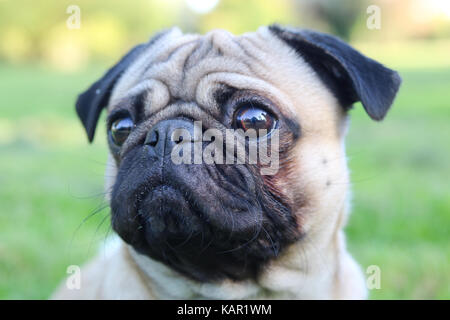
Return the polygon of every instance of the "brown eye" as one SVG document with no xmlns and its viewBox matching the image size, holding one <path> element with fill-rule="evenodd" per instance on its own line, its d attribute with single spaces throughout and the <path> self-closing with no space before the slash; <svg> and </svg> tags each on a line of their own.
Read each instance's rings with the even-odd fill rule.
<svg viewBox="0 0 450 320">
<path fill-rule="evenodd" d="M 237 112 L 235 116 L 235 126 L 240 129 L 246 130 L 253 129 L 258 132 L 262 129 L 266 129 L 268 133 L 275 128 L 277 120 L 268 112 L 262 109 L 256 107 L 248 106 L 242 106 Z"/>
<path fill-rule="evenodd" d="M 127 118 L 123 118 L 116 120 L 112 123 L 110 131 L 112 140 L 117 146 L 121 146 L 125 141 L 129 135 L 134 126 L 134 124 L 131 118 L 129 117 L 125 117 Z"/>
</svg>

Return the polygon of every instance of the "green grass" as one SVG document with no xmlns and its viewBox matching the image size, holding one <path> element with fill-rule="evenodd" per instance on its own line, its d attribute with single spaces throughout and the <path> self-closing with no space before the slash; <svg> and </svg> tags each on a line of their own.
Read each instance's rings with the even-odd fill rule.
<svg viewBox="0 0 450 320">
<path fill-rule="evenodd" d="M 76 95 L 104 71 L 101 67 L 81 73 L 68 75 L 36 67 L 11 67 L 2 65 L 0 69 L 0 210 L 0 299 L 46 299 L 65 274 L 66 267 L 71 264 L 81 264 L 94 254 L 109 230 L 107 207 L 83 222 L 103 204 L 102 186 L 106 154 L 105 136 L 100 125 L 94 145 L 89 146 L 74 112 L 73 104 Z M 373 123 L 358 104 L 352 112 L 352 121 L 347 144 L 354 191 L 352 216 L 346 229 L 350 250 L 365 270 L 370 265 L 378 265 L 381 269 L 381 289 L 371 291 L 371 298 L 378 299 L 404 298 L 450 298 L 450 247 L 449 243 L 450 209 L 449 183 L 450 177 L 450 112 L 447 105 L 450 100 L 450 68 L 400 70 L 404 80 L 403 86 L 393 109 L 383 123 Z"/>
<path fill-rule="evenodd" d="M 447 105 L 450 100 L 450 69 L 405 70 L 401 73 L 404 82 L 394 107 L 382 123 L 373 123 L 364 114 L 360 105 L 353 110 L 352 123 L 347 143 L 350 166 L 352 173 L 354 200 L 352 214 L 347 230 L 350 250 L 365 269 L 370 265 L 379 265 L 382 273 L 381 290 L 371 290 L 371 298 L 378 299 L 409 298 L 411 299 L 450 298 L 450 198 L 449 194 L 450 164 L 450 113 Z"/>
</svg>

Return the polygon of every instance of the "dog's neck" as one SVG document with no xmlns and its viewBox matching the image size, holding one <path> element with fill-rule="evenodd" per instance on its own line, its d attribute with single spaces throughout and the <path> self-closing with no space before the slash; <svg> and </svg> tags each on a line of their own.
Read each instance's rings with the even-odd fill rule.
<svg viewBox="0 0 450 320">
<path fill-rule="evenodd" d="M 340 298 L 342 289 L 336 286 L 341 283 L 340 279 L 345 260 L 350 256 L 346 253 L 344 236 L 339 227 L 330 238 L 327 243 L 319 247 L 309 245 L 307 240 L 293 245 L 284 252 L 279 258 L 269 265 L 260 275 L 257 280 L 237 281 L 226 280 L 216 283 L 200 283 L 189 279 L 159 262 L 138 253 L 132 247 L 126 246 L 130 256 L 142 274 L 154 299 L 316 299 L 314 298 L 325 299 Z"/>
</svg>

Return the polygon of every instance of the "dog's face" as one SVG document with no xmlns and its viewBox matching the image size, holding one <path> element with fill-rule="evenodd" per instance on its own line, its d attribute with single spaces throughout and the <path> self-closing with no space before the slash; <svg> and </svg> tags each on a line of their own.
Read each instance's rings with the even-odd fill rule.
<svg viewBox="0 0 450 320">
<path fill-rule="evenodd" d="M 91 141 L 101 109 L 106 107 L 108 112 L 107 129 L 112 162 L 110 188 L 111 217 L 113 229 L 139 252 L 164 263 L 183 274 L 198 281 L 207 281 L 228 278 L 239 280 L 257 277 L 266 264 L 277 259 L 291 244 L 306 241 L 330 241 L 334 231 L 340 226 L 346 201 L 348 180 L 343 143 L 346 126 L 346 113 L 354 102 L 361 101 L 368 115 L 376 120 L 382 120 L 393 100 L 401 80 L 396 73 L 363 56 L 336 38 L 315 32 L 286 29 L 273 26 L 240 36 L 234 36 L 224 31 L 213 31 L 204 36 L 182 34 L 177 28 L 158 34 L 148 43 L 136 47 L 78 99 L 77 110 Z M 279 165 L 271 175 L 261 173 L 268 164 L 246 161 L 239 163 L 210 162 L 175 163 L 172 156 L 174 148 L 188 145 L 194 154 L 194 140 L 174 139 L 174 135 L 181 129 L 193 134 L 195 121 L 201 121 L 203 134 L 210 128 L 224 132 L 228 129 L 264 129 L 267 134 L 256 136 L 256 143 L 272 141 L 277 133 L 276 151 Z M 204 151 L 209 143 L 200 142 L 200 150 Z M 222 144 L 225 151 L 229 141 Z"/>
</svg>

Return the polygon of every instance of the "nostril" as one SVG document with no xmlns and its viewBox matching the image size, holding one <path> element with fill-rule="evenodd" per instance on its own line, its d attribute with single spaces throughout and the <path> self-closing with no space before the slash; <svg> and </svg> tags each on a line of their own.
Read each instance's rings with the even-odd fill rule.
<svg viewBox="0 0 450 320">
<path fill-rule="evenodd" d="M 194 126 L 192 121 L 188 120 L 175 118 L 176 119 L 169 119 L 160 121 L 152 126 L 147 133 L 144 143 L 147 147 L 151 147 L 148 151 L 157 156 L 163 157 L 171 153 L 176 145 L 184 144 L 186 142 L 192 141 L 192 138 Z"/>
<path fill-rule="evenodd" d="M 183 136 L 179 136 L 178 139 L 176 139 L 173 141 L 177 144 L 181 143 L 183 140 Z"/>
<path fill-rule="evenodd" d="M 147 138 L 146 140 L 146 144 L 147 144 L 154 147 L 155 146 L 157 145 L 159 138 L 159 134 L 157 130 L 153 130 Z"/>
</svg>

